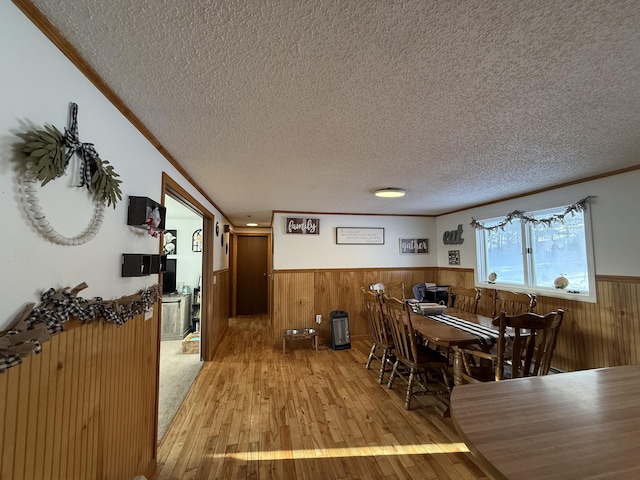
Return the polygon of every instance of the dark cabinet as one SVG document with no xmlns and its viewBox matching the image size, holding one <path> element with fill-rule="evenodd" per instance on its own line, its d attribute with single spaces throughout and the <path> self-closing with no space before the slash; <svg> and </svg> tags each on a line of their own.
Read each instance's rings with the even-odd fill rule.
<svg viewBox="0 0 640 480">
<path fill-rule="evenodd" d="M 151 230 L 157 232 L 164 232 L 165 228 L 166 208 L 147 197 L 129 196 L 129 201 L 127 221 L 127 225 L 146 230 Z M 167 259 L 167 255 L 137 254 L 122 254 L 122 277 L 135 277 L 166 272 Z"/>
<path fill-rule="evenodd" d="M 147 230 L 165 231 L 166 208 L 147 197 L 129 196 L 129 200 L 127 224 L 139 228 Z"/>
<path fill-rule="evenodd" d="M 134 254 L 122 254 L 122 277 L 133 277 L 144 276 L 152 274 L 162 273 L 166 271 L 166 255 Z"/>
<path fill-rule="evenodd" d="M 200 288 L 196 287 L 193 290 L 193 299 L 191 317 L 191 325 L 192 331 L 196 332 L 199 331 L 199 324 L 201 315 L 200 304 L 201 299 Z"/>
<path fill-rule="evenodd" d="M 166 259 L 167 261 L 167 255 L 151 255 L 150 270 L 150 274 L 155 274 L 162 273 L 166 272 L 167 264 Z"/>
</svg>

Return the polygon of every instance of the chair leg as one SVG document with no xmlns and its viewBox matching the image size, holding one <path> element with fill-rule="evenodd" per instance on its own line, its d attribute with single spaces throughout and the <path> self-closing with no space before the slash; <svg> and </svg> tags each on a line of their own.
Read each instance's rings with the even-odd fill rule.
<svg viewBox="0 0 640 480">
<path fill-rule="evenodd" d="M 411 401 L 414 378 L 415 377 L 414 368 L 411 368 L 409 376 L 406 394 L 405 399 L 405 409 L 408 410 L 410 409 L 410 405 Z"/>
<path fill-rule="evenodd" d="M 375 352 L 377 347 L 377 343 L 373 343 L 368 359 L 365 366 L 366 369 L 369 369 L 373 359 L 375 358 Z"/>
<path fill-rule="evenodd" d="M 387 386 L 390 389 L 392 389 L 394 379 L 397 374 L 398 364 L 399 366 L 399 360 L 396 360 L 396 361 L 393 366 L 390 376 Z"/>
<path fill-rule="evenodd" d="M 447 367 L 442 367 L 442 371 L 443 379 L 445 386 L 448 392 L 451 392 L 452 388 L 452 386 L 450 382 L 450 380 L 447 374 Z"/>
<path fill-rule="evenodd" d="M 386 369 L 386 365 L 388 358 L 388 349 L 384 348 L 381 360 L 381 365 L 379 374 L 378 383 L 381 384 L 383 383 L 384 375 Z"/>
</svg>

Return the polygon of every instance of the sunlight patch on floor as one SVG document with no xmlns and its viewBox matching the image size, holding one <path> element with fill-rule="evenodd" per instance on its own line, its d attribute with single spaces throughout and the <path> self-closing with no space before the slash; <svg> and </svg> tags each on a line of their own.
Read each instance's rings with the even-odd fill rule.
<svg viewBox="0 0 640 480">
<path fill-rule="evenodd" d="M 465 453 L 470 452 L 464 443 L 449 443 L 443 444 L 435 443 L 433 444 L 409 445 L 370 446 L 349 448 L 286 450 L 255 451 L 219 453 L 210 456 L 214 458 L 233 458 L 241 460 L 280 460 L 314 458 L 333 458 L 356 457 L 412 455 L 452 453 Z"/>
</svg>

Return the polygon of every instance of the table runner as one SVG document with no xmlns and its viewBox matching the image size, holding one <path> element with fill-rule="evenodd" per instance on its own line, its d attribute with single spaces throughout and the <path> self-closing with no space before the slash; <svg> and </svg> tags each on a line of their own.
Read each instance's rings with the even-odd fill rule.
<svg viewBox="0 0 640 480">
<path fill-rule="evenodd" d="M 493 345 L 497 343 L 499 335 L 499 331 L 490 327 L 478 324 L 449 315 L 445 314 L 441 314 L 439 315 L 428 315 L 427 317 L 449 326 L 453 327 L 476 336 L 481 345 Z M 513 340 L 512 335 L 507 334 L 510 340 Z"/>
</svg>

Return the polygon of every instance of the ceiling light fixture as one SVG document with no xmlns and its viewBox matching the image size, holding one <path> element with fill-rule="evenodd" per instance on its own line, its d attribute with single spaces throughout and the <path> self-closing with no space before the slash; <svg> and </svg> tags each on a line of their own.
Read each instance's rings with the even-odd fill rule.
<svg viewBox="0 0 640 480">
<path fill-rule="evenodd" d="M 398 188 L 385 188 L 376 190 L 374 194 L 378 197 L 389 198 L 394 198 L 401 197 L 405 196 L 405 190 Z"/>
<path fill-rule="evenodd" d="M 251 217 L 249 214 L 247 217 L 248 219 L 248 223 L 246 223 L 246 226 L 251 227 L 257 227 L 258 225 L 258 223 L 253 222 L 249 219 L 251 219 Z"/>
</svg>

